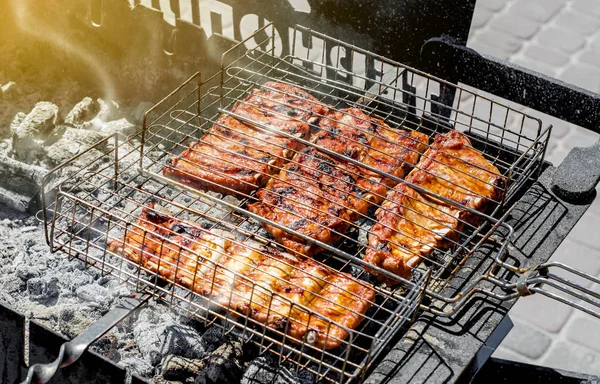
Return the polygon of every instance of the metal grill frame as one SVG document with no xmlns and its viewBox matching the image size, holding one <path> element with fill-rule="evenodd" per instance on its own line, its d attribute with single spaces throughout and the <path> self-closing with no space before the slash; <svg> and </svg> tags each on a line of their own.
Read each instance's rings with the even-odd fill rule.
<svg viewBox="0 0 600 384">
<path fill-rule="evenodd" d="M 144 174 L 137 168 L 140 145 L 128 140 L 120 144 L 117 135 L 105 139 L 50 172 L 44 179 L 43 198 L 45 206 L 43 211 L 47 240 L 53 252 L 60 251 L 71 257 L 79 259 L 141 292 L 149 293 L 167 304 L 201 320 L 205 327 L 214 326 L 220 327 L 225 335 L 230 333 L 258 347 L 259 353 L 275 353 L 280 364 L 287 364 L 297 371 L 306 369 L 320 379 L 332 382 L 349 382 L 363 377 L 385 347 L 412 318 L 420 303 L 429 275 L 423 274 L 416 278 L 412 289 L 385 290 L 376 287 L 377 303 L 372 303 L 373 310 L 364 316 L 365 320 L 354 330 L 332 321 L 328 323 L 345 329 L 350 335 L 336 350 L 318 349 L 296 339 L 294 345 L 286 332 L 265 326 L 247 315 L 233 317 L 223 312 L 228 306 L 200 295 L 174 281 L 163 278 L 140 263 L 136 263 L 107 246 L 109 242 L 122 239 L 132 227 L 139 227 L 136 221 L 141 209 L 149 201 L 159 201 L 162 206 L 176 210 L 173 216 L 184 215 L 207 218 L 214 223 L 234 232 L 236 228 L 248 238 L 253 235 L 239 223 L 234 224 L 222 219 L 234 213 L 227 209 L 220 209 L 221 219 L 213 212 L 209 217 L 209 212 L 217 208 L 218 204 L 203 202 L 204 212 L 194 209 L 194 204 L 202 200 L 199 196 L 160 182 Z M 271 292 L 271 299 L 287 300 Z M 311 311 L 310 316 L 324 318 Z M 163 244 L 170 240 L 163 238 Z M 119 204 L 124 202 L 122 209 Z M 211 284 L 216 286 L 214 279 Z"/>
<path fill-rule="evenodd" d="M 483 224 L 473 228 L 473 233 L 463 237 L 452 253 L 444 259 L 444 263 L 437 266 L 428 294 L 433 298 L 449 303 L 457 303 L 455 310 L 461 306 L 474 288 L 449 296 L 440 293 L 467 258 L 494 234 L 499 245 L 495 257 L 500 261 L 513 230 L 497 218 L 511 203 L 521 187 L 535 175 L 542 163 L 552 126 L 542 130 L 540 120 L 470 91 L 401 64 L 331 38 L 332 43 L 343 45 L 348 52 L 359 52 L 368 58 L 367 62 L 380 61 L 382 77 L 380 81 L 368 80 L 365 76 L 359 77 L 367 89 L 354 88 L 337 80 L 338 76 L 357 76 L 343 68 L 341 61 L 332 66 L 293 56 L 279 58 L 274 55 L 276 42 L 272 25 L 266 25 L 251 36 L 223 54 L 221 72 L 202 80 L 199 73 L 191 77 L 149 111 L 145 117 L 142 135 L 144 153 L 154 152 L 162 145 L 161 153 L 150 166 L 140 166 L 143 172 L 154 178 L 206 196 L 217 202 L 219 199 L 195 190 L 177 181 L 166 179 L 155 165 L 180 152 L 191 142 L 196 140 L 214 124 L 219 114 L 227 114 L 244 122 L 243 118 L 226 109 L 240 100 L 253 88 L 268 80 L 283 81 L 298 86 L 293 80 L 307 80 L 313 84 L 317 82 L 305 68 L 291 65 L 298 61 L 325 71 L 336 71 L 327 87 L 331 93 L 339 92 L 343 95 L 335 100 L 354 104 L 369 112 L 378 112 L 381 105 L 388 109 L 385 116 L 377 115 L 388 122 L 402 118 L 396 125 L 411 129 L 426 129 L 429 134 L 449 128 L 443 117 L 449 110 L 456 118 L 456 124 L 465 126 L 459 120 L 466 117 L 470 123 L 469 128 L 479 136 L 468 136 L 486 150 L 510 142 L 509 137 L 516 137 L 515 148 L 502 149 L 514 154 L 514 163 L 505 165 L 503 175 L 510 180 L 503 200 L 498 202 L 491 216 L 481 213 L 439 196 L 435 197 L 472 213 L 482 220 Z M 309 238 L 298 232 L 258 216 L 241 207 L 245 201 L 238 205 L 218 202 L 255 220 L 284 230 L 324 248 L 341 261 L 367 266 L 358 255 L 361 251 L 350 254 L 330 245 Z M 503 127 L 488 120 L 485 124 L 488 130 L 484 131 L 474 126 L 474 122 L 484 123 L 486 119 L 461 111 L 461 99 L 473 98 L 468 108 L 474 111 L 479 102 L 484 103 L 487 116 L 491 119 L 498 107 L 502 112 Z M 449 108 L 439 100 L 451 86 L 457 89 L 456 108 Z M 372 266 L 378 273 L 412 287 L 412 282 Z M 360 165 L 356 161 L 319 147 L 307 141 L 298 140 L 304 144 L 315 146 L 318 150 Z M 517 132 L 506 126 L 512 113 L 520 117 Z M 297 25 L 297 33 L 307 33 L 326 39 L 324 35 Z M 528 137 L 525 133 L 525 120 L 534 125 L 533 137 Z M 253 121 L 255 126 L 267 131 L 274 129 Z M 249 81 L 239 73 L 253 76 L 259 80 Z M 431 193 L 417 186 L 406 183 L 423 193 Z M 489 137 L 501 138 L 502 142 L 494 144 Z M 420 96 L 417 87 L 420 79 L 422 93 L 428 96 Z M 442 96 L 435 96 L 433 89 L 442 90 Z M 255 48 L 249 49 L 245 44 L 252 40 Z M 314 96 L 314 89 L 300 86 Z M 387 174 L 383 175 L 400 182 L 404 181 Z M 388 93 L 383 103 L 378 96 Z M 271 35 L 259 40 L 271 28 Z M 384 65 L 393 68 L 383 74 Z M 283 78 L 275 74 L 279 71 L 285 74 Z M 433 113 L 425 111 L 428 104 Z M 418 100 L 424 105 L 417 109 Z M 442 315 L 453 313 L 446 310 Z M 381 174 L 377 169 L 367 168 Z M 299 73 L 290 73 L 291 68 Z"/>
</svg>

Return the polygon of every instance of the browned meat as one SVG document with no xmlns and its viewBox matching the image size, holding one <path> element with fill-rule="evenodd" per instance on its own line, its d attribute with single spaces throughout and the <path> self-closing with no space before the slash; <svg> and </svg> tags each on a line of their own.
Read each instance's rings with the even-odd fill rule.
<svg viewBox="0 0 600 384">
<path fill-rule="evenodd" d="M 273 177 L 264 189 L 259 190 L 257 194 L 259 202 L 247 205 L 250 211 L 309 237 L 327 244 L 334 244 L 353 222 L 366 213 L 369 207 L 382 201 L 389 187 L 397 182 L 348 161 L 327 155 L 315 148 L 311 147 L 298 154 L 293 161 L 285 166 L 277 177 Z M 321 130 L 312 138 L 315 144 L 346 156 L 384 172 L 400 177 L 417 162 L 420 155 L 426 148 L 428 137 L 424 134 L 393 129 L 380 120 L 368 116 L 357 108 L 338 111 L 332 111 L 319 121 Z M 286 231 L 264 223 L 265 228 L 282 244 L 289 249 L 305 255 L 315 255 L 321 248 Z"/>
<path fill-rule="evenodd" d="M 197 142 L 193 143 L 180 155 L 172 158 L 162 171 L 165 176 L 176 179 L 197 189 L 210 190 L 227 194 L 239 194 L 246 195 L 267 181 L 269 176 L 278 172 L 281 168 L 302 146 L 296 139 L 275 133 L 280 132 L 308 140 L 310 132 L 310 124 L 327 111 L 326 107 L 312 96 L 295 87 L 279 83 L 269 82 L 259 89 L 252 90 L 251 94 L 233 108 L 234 113 L 253 121 L 256 125 L 242 122 L 228 115 L 222 115 L 208 132 Z M 269 128 L 262 129 L 259 124 Z"/>
<path fill-rule="evenodd" d="M 467 211 L 457 206 L 446 203 L 431 195 L 418 192 L 405 184 L 399 184 L 389 195 L 375 215 L 377 220 L 369 234 L 369 248 L 366 252 L 365 261 L 383 268 L 403 277 L 409 277 L 411 269 L 415 267 L 423 256 L 430 254 L 436 248 L 441 249 L 449 247 L 456 240 L 465 223 L 473 222 L 477 219 Z M 500 200 L 505 180 L 494 165 L 487 161 L 483 155 L 472 147 L 468 138 L 459 132 L 453 131 L 443 135 L 438 135 L 417 166 L 408 176 L 406 180 L 427 190 L 461 204 L 474 210 L 483 211 L 491 200 Z"/>
<path fill-rule="evenodd" d="M 206 230 L 195 224 L 183 222 L 170 216 L 168 212 L 151 203 L 143 209 L 138 221 L 127 233 L 125 239 L 112 241 L 109 247 L 114 251 L 122 252 L 131 260 L 152 273 L 156 273 L 172 283 L 180 284 L 202 295 L 206 296 L 238 316 L 245 315 L 278 331 L 285 332 L 297 343 L 305 341 L 317 348 L 331 349 L 340 346 L 348 336 L 348 331 L 341 327 L 355 329 L 361 322 L 367 309 L 374 303 L 375 291 L 366 283 L 357 281 L 351 275 L 338 272 L 309 259 L 300 259 L 250 241 L 242 243 L 235 241 L 233 235 L 224 231 Z"/>
<path fill-rule="evenodd" d="M 334 244 L 347 229 L 356 216 L 356 207 L 363 203 L 364 189 L 360 188 L 361 182 L 352 177 L 335 159 L 320 152 L 314 148 L 308 147 L 296 156 L 292 162 L 286 165 L 277 177 L 271 178 L 266 187 L 256 192 L 259 202 L 248 204 L 248 210 L 267 219 L 297 231 L 302 234 L 328 244 Z M 264 224 L 265 229 L 273 235 L 275 239 L 289 249 L 304 255 L 313 255 L 320 249 L 299 237 L 270 225 Z"/>
</svg>

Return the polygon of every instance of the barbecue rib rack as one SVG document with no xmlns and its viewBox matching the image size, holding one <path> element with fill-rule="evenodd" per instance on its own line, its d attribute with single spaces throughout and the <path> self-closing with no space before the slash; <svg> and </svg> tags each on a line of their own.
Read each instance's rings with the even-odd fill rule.
<svg viewBox="0 0 600 384">
<path fill-rule="evenodd" d="M 540 292 L 596 315 L 581 303 L 545 290 L 539 284 L 549 284 L 568 296 L 597 306 L 598 294 L 548 272 L 550 267 L 563 269 L 598 283 L 597 279 L 559 264 L 547 264 L 526 272 L 505 258 L 513 230 L 504 221 L 521 188 L 529 184 L 542 168 L 551 127 L 543 127 L 540 120 L 469 90 L 300 26 L 294 29 L 291 41 L 312 41 L 307 50 L 293 43 L 290 53 L 280 55 L 273 25 L 267 25 L 223 54 L 220 72 L 208 77 L 195 74 L 146 113 L 142 132 L 121 142 L 115 137 L 108 138 L 53 170 L 45 179 L 42 190 L 47 240 L 53 251 L 60 250 L 89 264 L 202 320 L 206 326 L 222 327 L 224 333 L 233 333 L 258 347 L 261 353 L 274 353 L 281 363 L 299 371 L 305 369 L 324 381 L 345 382 L 360 379 L 392 339 L 399 336 L 417 310 L 427 310 L 439 316 L 448 316 L 459 310 L 474 293 L 488 294 L 499 300 Z M 236 197 L 197 190 L 163 175 L 163 168 L 214 125 L 221 114 L 237 117 L 231 111 L 232 106 L 270 80 L 300 88 L 336 109 L 355 107 L 395 128 L 419 131 L 432 137 L 454 129 L 463 133 L 507 181 L 500 196 L 486 212 L 478 212 L 439 196 L 433 197 L 466 210 L 477 219 L 463 225 L 458 237 L 450 246 L 435 246 L 413 270 L 410 278 L 398 276 L 382 269 L 376 271 L 394 283 L 381 283 L 367 271 L 371 267 L 363 261 L 375 206 L 358 218 L 335 244 L 323 243 L 248 211 L 246 204 L 255 200 L 255 192 Z M 330 327 L 342 327 L 349 335 L 334 349 L 318 348 L 308 339 L 293 339 L 284 329 L 268 326 L 243 313 L 231 314 L 227 303 L 205 296 L 134 261 L 108 246 L 134 230 L 145 231 L 137 222 L 142 209 L 150 203 L 163 207 L 176 219 L 193 223 L 217 234 L 222 230 L 235 234 L 237 242 L 251 241 L 265 246 L 279 247 L 260 225 L 267 224 L 286 231 L 324 249 L 315 258 L 318 262 L 373 285 L 377 296 L 355 330 L 332 321 Z M 496 261 L 488 273 L 464 282 L 460 290 L 448 290 L 448 283 L 474 253 L 480 253 Z M 353 164 L 357 161 L 315 145 L 308 140 L 297 139 L 301 143 Z M 503 297 L 491 292 L 490 285 L 506 288 Z M 383 177 L 402 183 L 402 178 L 374 170 Z M 268 131 L 273 129 L 258 122 L 252 122 L 259 129 Z M 441 101 L 449 98 L 455 102 L 451 108 Z M 206 283 L 216 287 L 215 273 Z M 270 301 L 279 298 L 272 291 Z"/>
</svg>

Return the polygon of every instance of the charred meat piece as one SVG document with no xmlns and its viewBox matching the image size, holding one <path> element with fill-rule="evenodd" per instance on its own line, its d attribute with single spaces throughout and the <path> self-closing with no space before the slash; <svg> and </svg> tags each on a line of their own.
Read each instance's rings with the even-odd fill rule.
<svg viewBox="0 0 600 384">
<path fill-rule="evenodd" d="M 184 222 L 172 217 L 169 212 L 150 202 L 143 210 L 137 222 L 127 233 L 125 239 L 112 241 L 109 245 L 113 252 L 120 252 L 146 270 L 158 275 L 172 283 L 177 283 L 209 298 L 236 316 L 246 316 L 275 330 L 286 333 L 297 343 L 306 342 L 317 348 L 331 349 L 340 346 L 350 333 L 344 327 L 351 329 L 358 327 L 365 313 L 375 300 L 375 291 L 366 283 L 357 281 L 350 275 L 335 271 L 312 260 L 300 259 L 252 241 L 238 242 L 231 233 L 219 230 L 207 230 L 196 224 Z"/>
<path fill-rule="evenodd" d="M 307 147 L 283 168 L 278 177 L 271 178 L 266 187 L 256 192 L 259 202 L 248 204 L 249 211 L 312 238 L 327 244 L 334 244 L 347 229 L 357 215 L 356 209 L 364 200 L 363 196 L 367 193 L 363 186 L 364 182 L 356 179 L 340 165 L 338 161 L 312 147 Z M 312 255 L 319 251 L 318 247 L 293 234 L 264 223 L 263 227 L 288 249 L 304 255 Z"/>
<path fill-rule="evenodd" d="M 327 111 L 326 107 L 316 99 L 300 89 L 285 84 L 269 82 L 259 89 L 252 90 L 250 95 L 234 106 L 232 112 L 256 123 L 243 122 L 226 114 L 221 115 L 210 130 L 197 142 L 191 143 L 181 155 L 171 158 L 163 170 L 164 175 L 189 185 L 194 188 L 228 194 L 237 194 L 246 195 L 266 182 L 269 176 L 278 172 L 281 168 L 303 145 L 294 138 L 309 139 L 310 124 Z M 276 132 L 285 133 L 294 137 L 285 136 Z"/>
<path fill-rule="evenodd" d="M 313 136 L 312 142 L 324 148 L 331 150 L 383 172 L 396 177 L 401 178 L 412 169 L 427 148 L 429 137 L 422 133 L 391 128 L 384 121 L 367 115 L 359 109 L 355 108 L 331 111 L 319 123 L 320 131 Z M 369 181 L 368 187 L 374 199 L 374 203 L 379 204 L 385 197 L 388 188 L 395 186 L 397 182 L 365 168 L 342 160 L 341 164 L 352 172 L 359 174 Z"/>
<path fill-rule="evenodd" d="M 389 187 L 395 185 L 395 181 L 341 158 L 327 155 L 314 146 L 300 153 L 282 169 L 278 177 L 273 177 L 264 189 L 259 190 L 257 194 L 259 202 L 247 205 L 250 211 L 309 237 L 327 244 L 334 244 L 353 222 L 365 214 L 371 205 L 381 203 Z M 319 123 L 321 130 L 313 138 L 313 143 L 387 173 L 400 177 L 415 164 L 426 147 L 428 136 L 418 133 L 392 129 L 382 121 L 368 116 L 358 108 L 329 112 Z M 319 252 L 320 248 L 297 236 L 268 224 L 263 224 L 266 230 L 288 249 L 310 256 Z"/>
<path fill-rule="evenodd" d="M 409 277 L 411 269 L 416 266 L 423 256 L 430 254 L 435 248 L 442 249 L 450 247 L 457 239 L 465 224 L 475 223 L 477 219 L 475 215 L 457 205 L 449 204 L 430 194 L 418 192 L 405 184 L 400 184 L 388 194 L 388 198 L 375 214 L 377 221 L 369 232 L 369 247 L 366 252 L 365 261 L 383 268 L 403 277 Z M 459 132 L 452 131 L 443 135 L 438 135 L 417 166 L 408 176 L 406 180 L 431 192 L 477 211 L 484 211 L 491 201 L 499 201 L 506 180 L 493 165 L 478 151 L 473 149 L 468 138 Z"/>
</svg>

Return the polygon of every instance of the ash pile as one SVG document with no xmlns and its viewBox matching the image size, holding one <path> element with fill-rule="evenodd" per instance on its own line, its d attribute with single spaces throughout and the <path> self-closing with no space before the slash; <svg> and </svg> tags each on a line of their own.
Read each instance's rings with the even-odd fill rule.
<svg viewBox="0 0 600 384">
<path fill-rule="evenodd" d="M 143 103 L 131 108 L 122 108 L 115 102 L 86 98 L 64 112 L 55 103 L 45 101 L 36 103 L 29 112 L 19 112 L 0 128 L 0 244 L 0 305 L 7 306 L 70 339 L 74 338 L 125 298 L 134 294 L 131 287 L 77 259 L 70 258 L 60 252 L 51 253 L 46 242 L 43 226 L 34 215 L 39 208 L 39 193 L 41 179 L 49 170 L 108 136 L 116 134 L 123 139 L 136 132 L 144 113 L 152 105 Z M 133 374 L 158 383 L 312 383 L 315 377 L 307 371 L 296 372 L 281 365 L 270 355 L 259 356 L 258 350 L 232 331 L 225 332 L 219 327 L 206 327 L 199 321 L 186 317 L 163 304 L 152 302 L 136 314 L 122 322 L 107 335 L 92 345 L 91 349 L 107 357 Z"/>
</svg>

